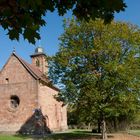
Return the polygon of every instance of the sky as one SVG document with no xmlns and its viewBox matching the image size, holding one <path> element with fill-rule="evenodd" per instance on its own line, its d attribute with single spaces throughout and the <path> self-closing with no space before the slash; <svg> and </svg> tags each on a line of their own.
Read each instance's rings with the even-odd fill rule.
<svg viewBox="0 0 140 140">
<path fill-rule="evenodd" d="M 39 45 L 41 45 L 44 49 L 47 55 L 53 55 L 58 51 L 59 45 L 59 41 L 58 39 L 60 35 L 64 32 L 63 27 L 63 19 L 66 18 L 70 17 L 72 16 L 70 12 L 69 12 L 65 15 L 62 17 L 58 16 L 57 11 L 56 11 L 52 13 L 47 13 L 45 19 L 47 22 L 46 26 L 40 29 L 41 39 L 40 41 L 37 41 L 35 45 L 30 44 L 27 40 L 25 40 L 21 37 L 19 41 L 11 41 L 6 34 L 8 33 L 5 31 L 0 27 L 0 70 L 6 62 L 7 60 L 10 56 L 13 50 L 14 47 L 16 51 L 16 54 L 25 60 L 30 63 L 31 62 L 30 55 L 34 53 L 35 48 Z M 125 0 L 127 7 L 124 12 L 116 13 L 115 16 L 114 20 L 119 21 L 123 21 L 138 25 L 140 28 L 140 0 Z"/>
</svg>

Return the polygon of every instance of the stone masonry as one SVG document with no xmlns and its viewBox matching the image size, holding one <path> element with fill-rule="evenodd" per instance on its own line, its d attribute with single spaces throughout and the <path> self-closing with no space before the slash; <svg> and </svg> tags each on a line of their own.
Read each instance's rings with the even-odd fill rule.
<svg viewBox="0 0 140 140">
<path fill-rule="evenodd" d="M 35 53 L 31 56 L 33 65 L 28 63 L 23 60 L 14 53 L 12 53 L 9 59 L 0 72 L 0 131 L 8 132 L 9 131 L 19 132 L 26 133 L 36 133 L 40 132 L 43 125 L 43 129 L 47 131 L 58 131 L 67 129 L 67 111 L 66 106 L 62 106 L 63 102 L 58 102 L 53 96 L 58 94 L 59 89 L 52 85 L 48 78 L 43 72 L 47 72 L 48 68 L 43 50 L 40 47 L 36 49 Z M 36 110 L 40 110 L 42 115 L 41 122 L 36 114 L 35 114 Z"/>
</svg>

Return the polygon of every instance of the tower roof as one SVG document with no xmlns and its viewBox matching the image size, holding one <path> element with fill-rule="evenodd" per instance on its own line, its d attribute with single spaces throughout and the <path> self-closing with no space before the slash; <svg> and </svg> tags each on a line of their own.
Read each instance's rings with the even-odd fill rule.
<svg viewBox="0 0 140 140">
<path fill-rule="evenodd" d="M 46 55 L 43 48 L 39 46 L 39 47 L 36 48 L 34 54 L 33 54 L 29 56 L 34 57 L 40 55 L 45 55 L 46 57 Z"/>
<path fill-rule="evenodd" d="M 35 49 L 35 53 L 44 53 L 44 49 L 42 47 L 38 47 Z"/>
</svg>

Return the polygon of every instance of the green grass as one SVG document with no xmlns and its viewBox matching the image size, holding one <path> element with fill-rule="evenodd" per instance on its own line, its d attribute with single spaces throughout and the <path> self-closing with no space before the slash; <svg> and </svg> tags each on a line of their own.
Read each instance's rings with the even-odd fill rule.
<svg viewBox="0 0 140 140">
<path fill-rule="evenodd" d="M 130 130 L 127 132 L 133 135 L 140 136 L 140 130 Z"/>
<path fill-rule="evenodd" d="M 0 135 L 0 140 L 23 140 L 24 138 L 14 136 L 10 135 L 2 135 L 4 134 Z"/>
<path fill-rule="evenodd" d="M 48 135 L 43 138 L 38 136 L 31 136 L 15 135 L 1 135 L 0 133 L 0 140 L 62 140 L 77 139 L 90 139 L 92 137 L 97 138 L 97 137 L 99 138 L 100 137 L 99 134 L 94 134 L 90 132 L 92 131 L 76 130 L 72 130 L 70 131 L 61 133 L 57 133 L 51 134 Z"/>
</svg>

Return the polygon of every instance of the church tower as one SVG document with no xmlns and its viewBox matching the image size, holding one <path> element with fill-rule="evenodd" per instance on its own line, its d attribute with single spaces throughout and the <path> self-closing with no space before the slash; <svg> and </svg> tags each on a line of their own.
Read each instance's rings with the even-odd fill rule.
<svg viewBox="0 0 140 140">
<path fill-rule="evenodd" d="M 44 52 L 44 49 L 42 47 L 38 47 L 35 49 L 35 53 L 32 55 L 31 56 L 32 60 L 32 64 L 40 69 L 40 72 L 41 70 L 44 74 L 48 74 L 48 64 L 46 60 L 46 56 Z"/>
</svg>

